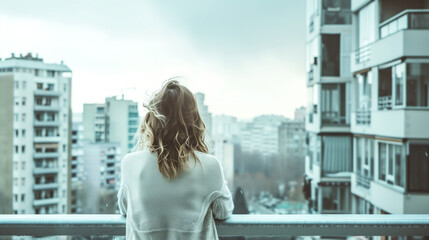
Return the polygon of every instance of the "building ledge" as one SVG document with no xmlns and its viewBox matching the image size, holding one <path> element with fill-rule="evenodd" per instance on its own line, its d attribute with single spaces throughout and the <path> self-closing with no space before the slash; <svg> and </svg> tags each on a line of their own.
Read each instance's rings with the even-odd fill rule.
<svg viewBox="0 0 429 240">
<path fill-rule="evenodd" d="M 375 215 L 327 214 L 325 215 L 233 215 L 225 221 L 216 221 L 219 236 L 363 236 L 429 236 L 429 215 Z M 0 235 L 18 235 L 39 236 L 70 235 L 93 236 L 102 235 L 114 236 L 125 235 L 125 226 L 126 218 L 122 216 L 106 214 L 102 215 L 74 214 L 76 215 L 0 215 Z"/>
</svg>

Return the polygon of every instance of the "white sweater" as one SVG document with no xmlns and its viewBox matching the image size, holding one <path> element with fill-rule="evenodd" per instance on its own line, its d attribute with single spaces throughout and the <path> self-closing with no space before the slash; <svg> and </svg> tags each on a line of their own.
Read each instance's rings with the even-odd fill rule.
<svg viewBox="0 0 429 240">
<path fill-rule="evenodd" d="M 234 207 L 231 194 L 227 186 L 221 165 L 214 156 L 199 152 L 195 152 L 202 165 L 192 159 L 189 160 L 189 170 L 182 172 L 180 176 L 170 182 L 158 171 L 157 154 L 146 150 L 127 154 L 122 161 L 122 178 L 121 185 L 118 195 L 118 204 L 122 215 L 126 215 L 126 239 L 155 239 L 169 240 L 184 239 L 189 240 L 218 239 L 215 223 L 213 217 L 217 219 L 226 219 L 231 215 Z"/>
</svg>

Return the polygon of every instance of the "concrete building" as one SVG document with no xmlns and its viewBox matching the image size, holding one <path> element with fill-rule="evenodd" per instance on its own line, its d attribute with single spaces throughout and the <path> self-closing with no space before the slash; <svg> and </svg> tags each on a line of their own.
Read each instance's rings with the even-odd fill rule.
<svg viewBox="0 0 429 240">
<path fill-rule="evenodd" d="M 385 213 L 398 214 L 429 213 L 429 94 L 429 0 L 397 1 L 376 0 L 372 1 L 351 0 L 353 23 L 351 43 L 352 43 L 351 70 L 354 76 L 353 83 L 353 95 L 351 119 L 351 129 L 354 135 L 353 173 L 351 190 L 353 194 L 353 213 Z"/>
<path fill-rule="evenodd" d="M 214 141 L 214 155 L 222 164 L 222 165 L 224 172 L 225 177 L 228 184 L 229 189 L 232 191 L 234 190 L 234 144 L 229 140 L 220 138 L 216 138 Z"/>
<path fill-rule="evenodd" d="M 309 182 L 311 179 L 311 195 L 309 202 L 310 212 L 325 213 L 351 213 L 350 177 L 352 169 L 352 138 L 350 126 L 351 122 L 351 92 L 353 76 L 350 69 L 351 51 L 352 17 L 350 6 L 350 0 L 307 0 L 307 62 L 306 66 L 307 74 L 308 101 L 306 121 L 308 148 L 305 171 Z"/>
<path fill-rule="evenodd" d="M 84 162 L 83 136 L 83 125 L 81 119 L 76 121 L 73 115 L 72 132 L 72 140 L 71 145 L 72 147 L 70 163 L 71 165 L 71 191 L 70 195 L 71 209 L 70 213 L 82 213 L 82 194 L 84 185 L 83 184 Z"/>
<path fill-rule="evenodd" d="M 82 207 L 82 213 L 89 214 L 103 213 L 104 214 L 110 213 L 111 214 L 115 213 L 117 208 L 116 203 L 117 199 L 116 195 L 119 188 L 120 180 L 121 144 L 112 142 L 94 143 L 87 140 L 82 140 L 83 150 L 83 185 L 85 186 L 80 194 Z"/>
<path fill-rule="evenodd" d="M 0 117 L 1 132 L 0 137 L 2 157 L 0 159 L 2 175 L 2 180 L 0 184 L 1 198 L 2 205 L 10 212 L 17 214 L 24 214 L 69 213 L 70 169 L 70 155 L 71 109 L 71 70 L 64 64 L 52 64 L 44 63 L 42 58 L 33 57 L 31 53 L 18 57 L 13 54 L 10 58 L 0 62 L 0 96 L 2 106 Z"/>
<path fill-rule="evenodd" d="M 286 117 L 275 115 L 262 115 L 254 118 L 251 122 L 247 123 L 247 126 L 240 131 L 241 144 L 241 148 L 242 152 L 249 153 L 259 153 L 265 159 L 272 157 L 278 154 L 279 150 L 279 126 L 288 119 L 284 118 Z"/>
<path fill-rule="evenodd" d="M 200 92 L 198 92 L 194 94 L 198 105 L 198 109 L 201 117 L 206 127 L 206 140 L 207 138 L 209 139 L 211 138 L 212 134 L 212 114 L 209 112 L 208 107 L 205 103 L 205 94 Z M 209 141 L 210 142 L 212 140 L 209 140 Z"/>
<path fill-rule="evenodd" d="M 118 142 L 121 147 L 121 158 L 133 149 L 134 145 L 133 138 L 139 127 L 140 122 L 138 112 L 138 103 L 130 100 L 118 99 L 115 97 L 106 98 L 106 99 L 104 104 L 84 104 L 83 116 L 84 138 L 94 143 L 109 142 Z"/>
</svg>

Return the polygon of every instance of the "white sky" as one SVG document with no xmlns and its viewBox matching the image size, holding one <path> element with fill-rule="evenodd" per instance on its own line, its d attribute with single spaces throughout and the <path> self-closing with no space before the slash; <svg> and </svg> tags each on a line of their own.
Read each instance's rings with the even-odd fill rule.
<svg viewBox="0 0 429 240">
<path fill-rule="evenodd" d="M 12 53 L 37 53 L 47 62 L 59 63 L 62 59 L 73 71 L 72 105 L 74 112 L 82 112 L 82 103 L 103 102 L 106 96 L 119 95 L 124 88 L 125 97 L 142 103 L 170 77 L 183 76 L 181 82 L 195 92 L 200 91 L 206 93 L 206 103 L 212 113 L 233 115 L 245 120 L 261 114 L 280 114 L 292 118 L 294 109 L 306 104 L 305 67 L 305 1 L 285 0 L 223 0 L 147 1 L 91 0 L 59 1 L 55 0 L 31 1 L 16 0 L 0 2 L 0 57 L 4 59 Z"/>
</svg>

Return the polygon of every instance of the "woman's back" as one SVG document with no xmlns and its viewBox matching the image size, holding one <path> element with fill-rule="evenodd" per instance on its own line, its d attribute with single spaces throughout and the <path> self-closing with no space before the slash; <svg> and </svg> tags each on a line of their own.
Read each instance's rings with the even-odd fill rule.
<svg viewBox="0 0 429 240">
<path fill-rule="evenodd" d="M 122 174 L 121 190 L 118 195 L 121 212 L 127 216 L 127 239 L 217 239 L 216 229 L 212 215 L 220 219 L 225 219 L 232 213 L 233 205 L 231 195 L 227 187 L 221 166 L 218 161 L 211 155 L 199 152 L 195 152 L 199 160 L 189 159 L 189 168 L 171 181 L 160 174 L 158 167 L 158 155 L 147 150 L 127 154 L 122 163 Z"/>
</svg>

